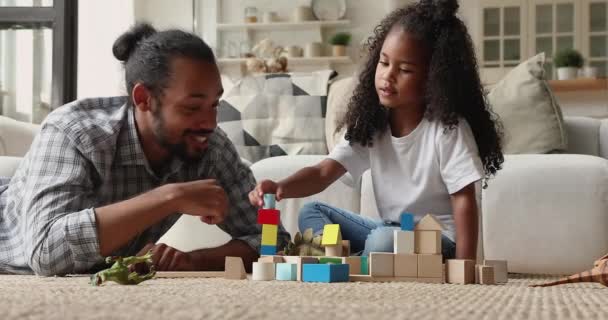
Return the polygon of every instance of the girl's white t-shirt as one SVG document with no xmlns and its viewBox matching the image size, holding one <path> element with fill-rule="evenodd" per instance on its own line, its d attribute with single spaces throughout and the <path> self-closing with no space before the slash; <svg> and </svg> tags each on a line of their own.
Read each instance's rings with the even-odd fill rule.
<svg viewBox="0 0 608 320">
<path fill-rule="evenodd" d="M 450 195 L 483 177 L 483 167 L 470 126 L 464 119 L 459 119 L 459 125 L 449 130 L 439 120 L 429 121 L 424 117 L 414 131 L 403 137 L 393 137 L 389 129 L 375 136 L 372 147 L 364 147 L 356 143 L 352 145 L 343 137 L 327 157 L 339 162 L 357 181 L 367 169 L 371 169 L 372 180 L 378 211 L 383 220 L 398 222 L 403 212 L 414 213 L 416 222 L 427 213 L 431 213 L 446 226 L 445 235 L 455 241 L 455 230 Z"/>
</svg>

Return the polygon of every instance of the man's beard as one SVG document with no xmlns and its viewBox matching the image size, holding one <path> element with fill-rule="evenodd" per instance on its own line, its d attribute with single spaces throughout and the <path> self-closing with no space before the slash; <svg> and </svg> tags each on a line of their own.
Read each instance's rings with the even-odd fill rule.
<svg viewBox="0 0 608 320">
<path fill-rule="evenodd" d="M 153 131 L 159 144 L 163 147 L 168 150 L 171 156 L 176 156 L 183 161 L 187 163 L 195 163 L 201 160 L 204 154 L 204 150 L 192 153 L 188 152 L 188 146 L 184 138 L 189 131 L 185 131 L 182 135 L 182 142 L 178 143 L 171 143 L 166 134 L 165 122 L 163 116 L 160 111 L 160 107 L 157 103 L 153 111 Z"/>
</svg>

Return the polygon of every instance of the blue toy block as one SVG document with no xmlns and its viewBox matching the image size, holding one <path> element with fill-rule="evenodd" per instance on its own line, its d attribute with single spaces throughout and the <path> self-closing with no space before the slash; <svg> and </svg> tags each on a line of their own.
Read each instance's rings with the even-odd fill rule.
<svg viewBox="0 0 608 320">
<path fill-rule="evenodd" d="M 277 263 L 276 266 L 276 280 L 291 281 L 297 281 L 297 264 L 285 263 Z"/>
<path fill-rule="evenodd" d="M 414 229 L 414 215 L 409 213 L 402 213 L 400 219 L 401 230 L 408 231 L 413 231 Z"/>
<path fill-rule="evenodd" d="M 369 267 L 368 260 L 368 256 L 361 256 L 361 270 L 360 274 L 363 275 L 368 275 L 369 273 Z"/>
<path fill-rule="evenodd" d="M 264 202 L 263 207 L 265 209 L 275 209 L 276 205 L 276 199 L 275 194 L 264 194 L 263 197 Z"/>
<path fill-rule="evenodd" d="M 302 264 L 302 282 L 323 282 L 327 283 L 334 282 L 349 282 L 349 264 Z"/>
<path fill-rule="evenodd" d="M 260 248 L 260 255 L 276 255 L 277 252 L 276 247 L 277 246 L 271 245 L 262 245 Z"/>
</svg>

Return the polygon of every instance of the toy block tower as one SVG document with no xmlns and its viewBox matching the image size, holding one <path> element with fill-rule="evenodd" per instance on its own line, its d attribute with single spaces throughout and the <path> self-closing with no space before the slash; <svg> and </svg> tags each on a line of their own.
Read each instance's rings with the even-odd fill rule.
<svg viewBox="0 0 608 320">
<path fill-rule="evenodd" d="M 414 215 L 407 213 L 403 213 L 401 216 L 401 230 L 394 230 L 394 254 L 414 254 L 415 250 L 415 243 L 414 220 Z"/>
<path fill-rule="evenodd" d="M 263 208 L 258 210 L 258 224 L 262 224 L 262 235 L 260 251 L 260 255 L 275 255 L 277 251 L 276 247 L 277 245 L 278 227 L 280 220 L 280 211 L 275 209 L 275 194 L 264 194 L 264 204 Z"/>
<path fill-rule="evenodd" d="M 325 256 L 341 257 L 343 252 L 342 239 L 340 231 L 340 224 L 328 224 L 324 226 L 324 230 L 321 244 L 325 247 Z"/>
</svg>

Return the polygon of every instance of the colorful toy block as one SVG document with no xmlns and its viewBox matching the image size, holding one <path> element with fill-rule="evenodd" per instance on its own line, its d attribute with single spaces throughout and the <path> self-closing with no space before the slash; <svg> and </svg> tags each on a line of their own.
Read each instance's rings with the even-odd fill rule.
<svg viewBox="0 0 608 320">
<path fill-rule="evenodd" d="M 266 209 L 272 209 L 276 208 L 276 198 L 274 194 L 264 194 L 263 198 L 264 202 L 263 208 Z"/>
<path fill-rule="evenodd" d="M 394 276 L 397 277 L 414 277 L 412 278 L 418 277 L 418 256 L 415 254 L 394 254 Z"/>
<path fill-rule="evenodd" d="M 450 259 L 446 261 L 446 277 L 447 283 L 458 284 L 475 284 L 475 260 L 455 259 Z"/>
<path fill-rule="evenodd" d="M 425 278 L 443 278 L 443 273 L 442 254 L 418 254 L 418 277 Z"/>
<path fill-rule="evenodd" d="M 271 225 L 266 224 L 262 225 L 262 239 L 261 244 L 265 246 L 271 245 L 276 247 L 277 243 L 278 227 L 277 225 Z"/>
<path fill-rule="evenodd" d="M 370 271 L 370 275 L 373 277 L 394 277 L 394 253 L 378 252 L 372 252 L 369 257 Z"/>
<path fill-rule="evenodd" d="M 494 267 L 494 272 L 495 282 L 498 283 L 507 283 L 508 281 L 508 272 L 507 261 L 505 260 L 484 260 L 484 265 L 490 266 Z"/>
<path fill-rule="evenodd" d="M 349 264 L 304 264 L 303 267 L 302 281 L 307 282 L 349 282 Z"/>
<path fill-rule="evenodd" d="M 280 263 L 276 264 L 276 280 L 287 281 L 296 281 L 297 279 L 297 271 L 298 267 L 297 264 L 287 263 Z"/>
<path fill-rule="evenodd" d="M 258 224 L 267 225 L 278 225 L 280 221 L 280 211 L 275 209 L 259 209 L 258 212 L 258 217 L 257 222 Z"/>
<path fill-rule="evenodd" d="M 351 275 L 356 274 L 360 274 L 361 272 L 361 262 L 362 260 L 360 256 L 351 256 L 349 257 L 343 257 L 342 259 L 342 263 L 344 264 L 348 264 L 349 266 L 349 272 Z"/>
<path fill-rule="evenodd" d="M 340 257 L 329 257 L 325 256 L 327 257 L 319 257 L 318 261 L 319 261 L 320 264 L 341 264 L 343 263 L 343 259 Z"/>
<path fill-rule="evenodd" d="M 252 280 L 257 281 L 269 281 L 275 279 L 275 264 L 271 263 L 253 262 L 252 269 Z"/>
<path fill-rule="evenodd" d="M 225 278 L 229 279 L 242 280 L 247 278 L 247 277 L 243 261 L 241 257 L 225 257 Z"/>
<path fill-rule="evenodd" d="M 415 251 L 415 232 L 413 231 L 394 230 L 394 254 L 413 254 Z"/>
<path fill-rule="evenodd" d="M 324 227 L 323 235 L 321 244 L 324 246 L 342 246 L 342 240 L 340 230 L 340 225 L 338 224 L 326 224 Z"/>
<path fill-rule="evenodd" d="M 409 213 L 403 213 L 400 218 L 400 222 L 401 230 L 406 231 L 413 231 L 414 229 L 414 215 Z"/>
<path fill-rule="evenodd" d="M 276 255 L 277 251 L 276 250 L 276 246 L 272 245 L 261 245 L 260 250 L 260 254 L 263 255 Z"/>
<path fill-rule="evenodd" d="M 369 275 L 369 260 L 368 256 L 361 256 L 361 269 L 360 274 L 363 275 Z"/>
</svg>

